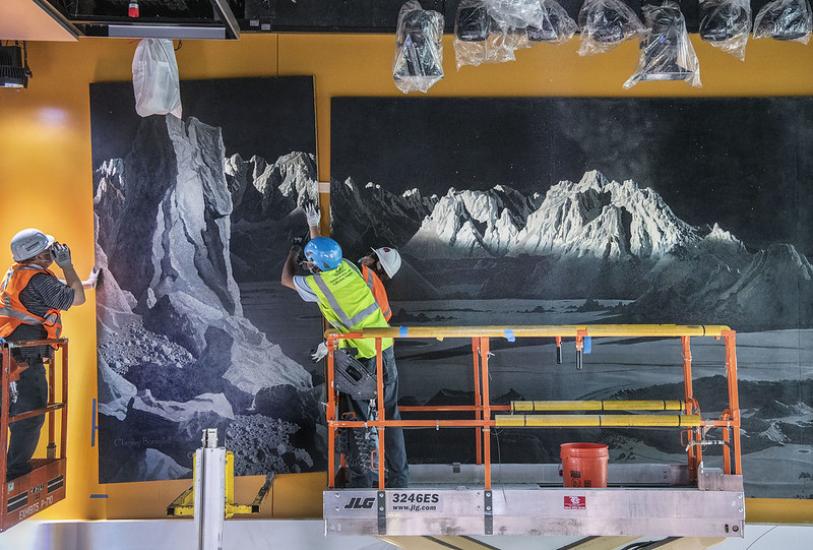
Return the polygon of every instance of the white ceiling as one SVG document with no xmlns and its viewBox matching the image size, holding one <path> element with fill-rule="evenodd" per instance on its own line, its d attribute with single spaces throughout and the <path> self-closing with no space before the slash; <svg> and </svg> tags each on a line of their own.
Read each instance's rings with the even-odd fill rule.
<svg viewBox="0 0 813 550">
<path fill-rule="evenodd" d="M 74 41 L 78 39 L 56 20 L 44 9 L 33 0 L 0 0 L 0 39 L 5 40 L 50 41 Z"/>
</svg>

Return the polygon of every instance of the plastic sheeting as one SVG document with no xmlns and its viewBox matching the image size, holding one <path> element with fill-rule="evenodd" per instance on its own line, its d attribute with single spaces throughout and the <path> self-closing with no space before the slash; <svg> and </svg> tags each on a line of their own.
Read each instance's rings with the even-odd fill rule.
<svg viewBox="0 0 813 550">
<path fill-rule="evenodd" d="M 396 48 L 393 66 L 393 76 L 396 86 L 404 93 L 419 91 L 425 93 L 444 76 L 442 61 L 443 56 L 441 39 L 443 34 L 444 18 L 439 12 L 423 9 L 417 0 L 410 0 L 401 6 L 398 18 L 396 33 Z"/>
<path fill-rule="evenodd" d="M 620 0 L 586 0 L 579 11 L 579 25 L 581 29 L 581 45 L 579 49 L 579 55 L 589 55 L 607 52 L 624 41 L 644 33 L 645 27 L 632 9 Z"/>
<path fill-rule="evenodd" d="M 539 26 L 529 26 L 527 30 L 528 38 L 531 42 L 543 42 L 562 43 L 571 39 L 578 30 L 578 24 L 572 19 L 564 8 L 555 0 L 540 0 L 540 4 L 542 9 L 542 17 Z"/>
<path fill-rule="evenodd" d="M 787 41 L 797 41 L 807 45 L 810 35 L 813 30 L 813 17 L 811 13 L 811 7 L 807 0 L 774 0 L 764 6 L 758 13 L 754 21 L 754 38 L 772 38 Z"/>
<path fill-rule="evenodd" d="M 688 35 L 684 17 L 677 2 L 666 0 L 659 4 L 642 6 L 642 8 L 649 32 L 641 42 L 641 49 L 638 70 L 624 83 L 624 88 L 629 88 L 641 81 L 662 80 L 683 80 L 695 87 L 701 86 L 699 62 Z"/>
<path fill-rule="evenodd" d="M 516 59 L 514 51 L 529 46 L 526 28 L 510 26 L 506 23 L 509 19 L 516 23 L 522 24 L 518 18 L 510 18 L 503 15 L 495 17 L 495 8 L 492 0 L 461 0 L 456 16 L 455 25 L 455 56 L 458 69 L 466 65 L 476 66 L 485 63 L 499 63 L 512 61 Z M 538 7 L 539 2 L 535 0 Z"/>
<path fill-rule="evenodd" d="M 751 30 L 752 12 L 749 0 L 700 0 L 699 8 L 700 14 L 699 34 L 704 41 L 719 49 L 744 61 L 747 42 Z"/>
<path fill-rule="evenodd" d="M 162 39 L 148 39 L 139 41 L 132 63 L 133 83 L 136 112 L 141 116 L 172 114 L 178 118 L 182 118 L 182 110 L 179 81 L 179 73 L 172 40 Z"/>
</svg>

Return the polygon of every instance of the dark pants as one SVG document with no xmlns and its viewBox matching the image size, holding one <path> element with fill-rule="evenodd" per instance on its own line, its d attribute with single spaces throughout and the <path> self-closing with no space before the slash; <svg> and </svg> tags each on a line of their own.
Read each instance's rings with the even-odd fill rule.
<svg viewBox="0 0 813 550">
<path fill-rule="evenodd" d="M 6 478 L 10 480 L 25 474 L 31 470 L 30 462 L 39 441 L 40 433 L 45 418 L 43 414 L 14 423 L 9 425 L 10 437 Z M 31 410 L 43 408 L 47 405 L 48 397 L 48 389 L 44 365 L 40 362 L 30 364 L 29 368 L 23 372 L 17 382 L 18 399 L 10 406 L 10 415 L 15 416 Z"/>
<path fill-rule="evenodd" d="M 388 472 L 386 487 L 403 488 L 408 486 L 408 462 L 402 428 L 388 428 L 384 430 L 385 452 L 385 465 Z M 384 376 L 384 400 L 385 420 L 400 420 L 401 416 L 398 408 L 398 377 L 393 346 L 382 352 Z M 371 487 L 378 476 L 370 470 L 362 467 L 350 467 L 349 482 L 350 487 Z M 358 401 L 350 399 L 353 411 L 360 420 L 368 420 L 376 414 L 374 410 L 371 416 L 370 401 Z M 376 373 L 376 357 L 361 360 L 372 373 Z"/>
</svg>

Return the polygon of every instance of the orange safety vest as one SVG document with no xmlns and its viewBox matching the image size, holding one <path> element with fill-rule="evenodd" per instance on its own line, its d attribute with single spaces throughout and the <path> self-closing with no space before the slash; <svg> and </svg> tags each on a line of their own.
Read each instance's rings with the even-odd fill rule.
<svg viewBox="0 0 813 550">
<path fill-rule="evenodd" d="M 373 293 L 374 297 L 380 308 L 386 320 L 389 321 L 392 316 L 391 308 L 390 308 L 387 294 L 382 281 L 374 271 L 363 264 L 361 268 L 362 275 L 367 285 Z"/>
<path fill-rule="evenodd" d="M 62 328 L 60 311 L 56 309 L 50 309 L 43 318 L 27 310 L 20 300 L 20 295 L 35 275 L 44 274 L 55 277 L 52 272 L 37 265 L 25 265 L 15 264 L 8 271 L 0 287 L 0 338 L 8 338 L 21 324 L 34 325 L 40 325 L 45 329 L 48 339 L 56 339 L 60 337 Z"/>
</svg>

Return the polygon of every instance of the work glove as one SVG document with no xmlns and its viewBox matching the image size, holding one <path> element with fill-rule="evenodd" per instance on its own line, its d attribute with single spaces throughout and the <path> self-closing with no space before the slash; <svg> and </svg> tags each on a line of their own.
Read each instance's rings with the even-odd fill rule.
<svg viewBox="0 0 813 550">
<path fill-rule="evenodd" d="M 94 267 L 86 280 L 82 281 L 83 287 L 87 289 L 95 289 L 98 283 L 99 279 L 101 273 L 99 268 Z"/>
<path fill-rule="evenodd" d="M 307 222 L 309 227 L 318 227 L 320 223 L 320 213 L 318 209 L 314 203 L 309 202 L 302 206 L 306 216 Z"/>
<path fill-rule="evenodd" d="M 318 346 L 314 352 L 312 353 L 311 357 L 314 363 L 317 363 L 326 357 L 328 353 L 328 350 L 325 342 L 321 342 Z"/>
<path fill-rule="evenodd" d="M 70 266 L 72 263 L 71 252 L 68 246 L 64 244 L 60 243 L 55 243 L 51 248 L 51 253 L 53 258 L 57 265 L 63 268 Z"/>
</svg>

